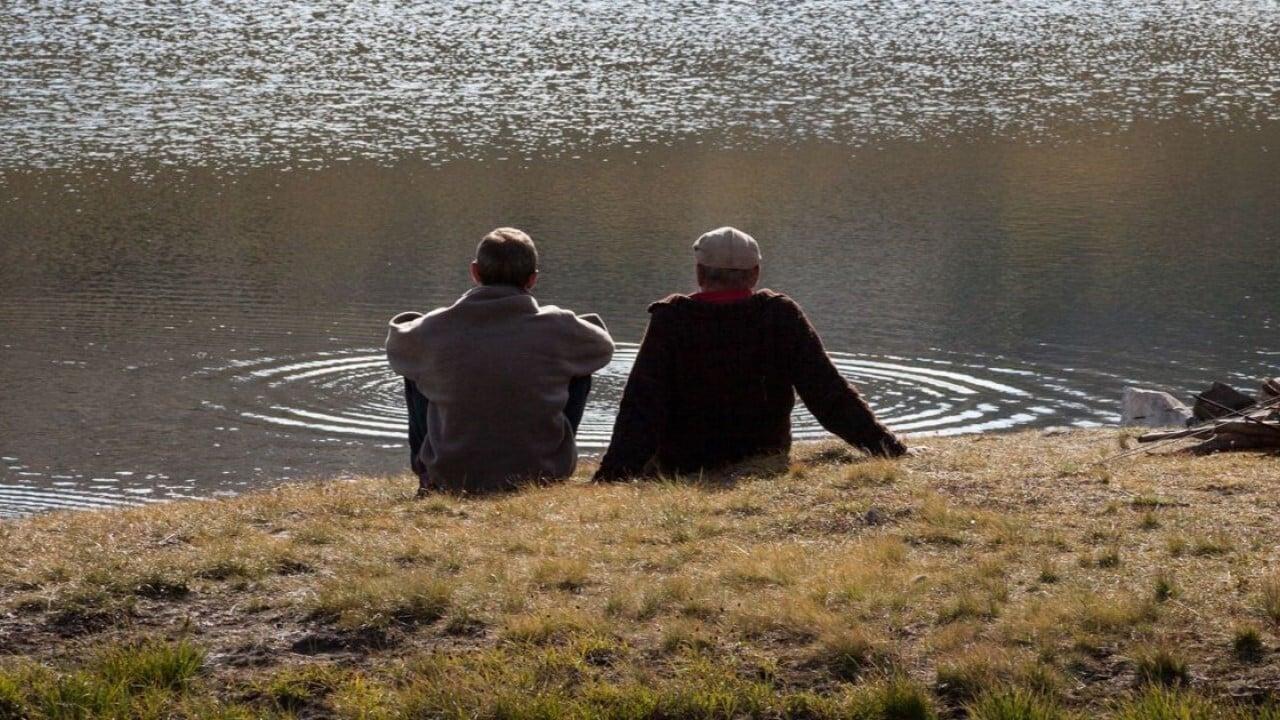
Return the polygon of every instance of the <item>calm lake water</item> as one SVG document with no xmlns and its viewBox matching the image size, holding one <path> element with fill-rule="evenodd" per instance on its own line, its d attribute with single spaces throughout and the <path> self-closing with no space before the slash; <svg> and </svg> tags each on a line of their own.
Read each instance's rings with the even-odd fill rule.
<svg viewBox="0 0 1280 720">
<path fill-rule="evenodd" d="M 1273 2 L 785 2 L 433 3 L 407 8 L 384 2 L 11 2 L 0 3 L 0 515 L 217 494 L 288 480 L 400 471 L 406 463 L 398 380 L 387 371 L 379 348 L 392 313 L 446 304 L 467 288 L 466 263 L 480 235 L 500 223 L 528 229 L 543 251 L 542 301 L 603 314 L 621 347 L 597 384 L 582 439 L 589 453 L 603 447 L 650 300 L 692 287 L 690 244 L 706 228 L 733 223 L 762 241 L 765 285 L 788 292 L 807 308 L 841 368 L 904 433 L 957 433 L 1116 422 L 1120 389 L 1134 383 L 1186 394 L 1218 378 L 1251 387 L 1280 368 L 1280 6 Z M 810 419 L 797 413 L 797 436 L 822 437 Z"/>
</svg>

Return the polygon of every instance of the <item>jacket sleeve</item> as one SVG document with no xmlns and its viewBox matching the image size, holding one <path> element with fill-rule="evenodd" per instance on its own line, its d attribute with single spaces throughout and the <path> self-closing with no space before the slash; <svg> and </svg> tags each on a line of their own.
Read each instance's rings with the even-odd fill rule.
<svg viewBox="0 0 1280 720">
<path fill-rule="evenodd" d="M 569 371 L 570 377 L 581 377 L 588 376 L 606 366 L 612 358 L 615 349 L 613 341 L 602 320 L 598 315 L 593 314 L 578 316 L 571 313 L 566 313 L 573 338 L 571 345 L 572 349 L 568 356 Z"/>
<path fill-rule="evenodd" d="M 415 332 L 424 317 L 422 313 L 414 312 L 404 312 L 393 317 L 390 322 L 385 347 L 389 363 L 393 371 L 400 375 L 413 379 L 422 371 L 422 339 L 419 333 Z"/>
<path fill-rule="evenodd" d="M 668 391 L 672 369 L 671 349 L 660 310 L 656 310 L 651 318 L 623 392 L 609 447 L 593 480 L 598 481 L 612 481 L 643 474 L 649 462 L 657 452 L 660 440 L 666 431 L 670 401 Z"/>
<path fill-rule="evenodd" d="M 906 447 L 892 432 L 879 422 L 857 389 L 841 376 L 828 355 L 817 332 L 798 305 L 787 299 L 791 329 L 791 369 L 792 383 L 804 404 L 824 428 L 849 443 L 873 455 L 895 457 L 906 453 Z"/>
</svg>

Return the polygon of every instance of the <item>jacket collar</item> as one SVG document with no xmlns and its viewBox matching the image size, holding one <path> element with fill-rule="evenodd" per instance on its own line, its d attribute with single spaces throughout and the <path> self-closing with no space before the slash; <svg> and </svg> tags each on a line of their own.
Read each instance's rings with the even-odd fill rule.
<svg viewBox="0 0 1280 720">
<path fill-rule="evenodd" d="M 463 299 L 472 299 L 481 300 L 498 299 L 522 295 L 533 296 L 525 290 L 511 285 L 480 285 L 472 288 L 463 295 Z"/>
<path fill-rule="evenodd" d="M 738 290 L 707 291 L 699 292 L 690 296 L 690 298 L 697 301 L 716 304 L 717 303 L 727 303 L 740 301 L 752 297 L 753 293 L 752 289 L 736 289 Z"/>
<path fill-rule="evenodd" d="M 527 306 L 536 310 L 538 306 L 537 301 L 530 293 L 523 289 L 507 285 L 475 286 L 463 294 L 455 304 L 475 307 L 486 306 L 498 307 Z"/>
</svg>

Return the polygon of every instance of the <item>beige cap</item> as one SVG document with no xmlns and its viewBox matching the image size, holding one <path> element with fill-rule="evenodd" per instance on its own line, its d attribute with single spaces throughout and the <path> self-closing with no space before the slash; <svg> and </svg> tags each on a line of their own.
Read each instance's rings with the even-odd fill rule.
<svg viewBox="0 0 1280 720">
<path fill-rule="evenodd" d="M 712 268 L 747 270 L 757 267 L 761 261 L 761 255 L 758 244 L 753 237 L 737 229 L 725 226 L 705 233 L 694 243 L 693 247 L 698 264 Z"/>
</svg>

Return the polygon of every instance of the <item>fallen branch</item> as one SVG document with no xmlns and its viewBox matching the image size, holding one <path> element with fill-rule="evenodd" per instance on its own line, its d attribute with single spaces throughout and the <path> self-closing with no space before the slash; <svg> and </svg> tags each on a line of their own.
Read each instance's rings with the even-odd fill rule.
<svg viewBox="0 0 1280 720">
<path fill-rule="evenodd" d="M 1248 422 L 1233 420 L 1222 421 L 1209 428 L 1198 428 L 1168 431 L 1158 431 L 1144 434 L 1136 438 L 1139 443 L 1157 442 L 1170 439 L 1185 438 L 1206 439 L 1221 434 L 1230 434 L 1267 437 L 1273 437 L 1280 446 L 1280 423 L 1268 422 L 1258 419 L 1255 424 Z"/>
<path fill-rule="evenodd" d="M 1217 435 L 1188 449 L 1192 454 L 1203 455 L 1229 451 L 1269 449 L 1280 451 L 1280 442 L 1275 436 L 1267 435 L 1253 435 L 1228 434 L 1224 435 Z"/>
</svg>

